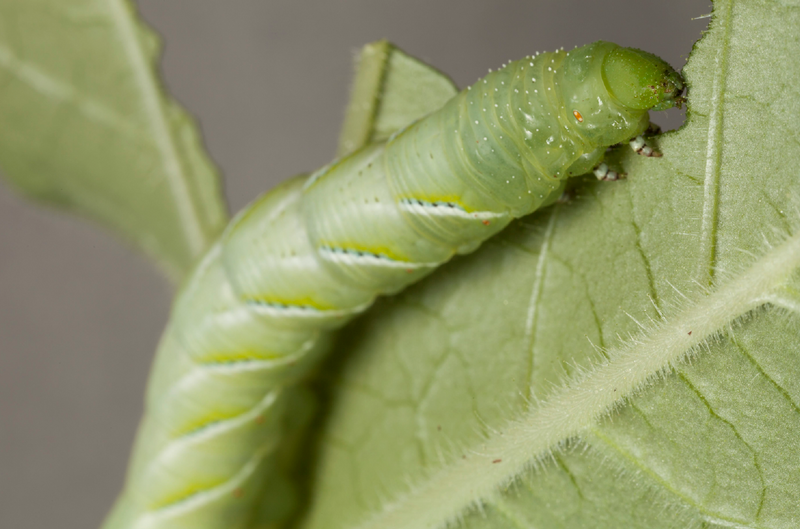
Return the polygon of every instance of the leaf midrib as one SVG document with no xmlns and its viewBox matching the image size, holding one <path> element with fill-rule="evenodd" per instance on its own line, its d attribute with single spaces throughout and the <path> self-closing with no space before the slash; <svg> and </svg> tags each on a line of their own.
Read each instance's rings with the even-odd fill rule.
<svg viewBox="0 0 800 529">
<path fill-rule="evenodd" d="M 745 271 L 710 294 L 695 301 L 668 321 L 656 325 L 631 342 L 608 352 L 609 358 L 598 363 L 583 376 L 575 380 L 503 430 L 492 434 L 480 444 L 479 451 L 440 469 L 405 495 L 388 504 L 370 520 L 358 527 L 364 529 L 441 527 L 454 520 L 470 507 L 496 495 L 498 490 L 530 467 L 560 443 L 585 431 L 623 399 L 636 393 L 661 373 L 679 364 L 687 353 L 696 350 L 736 320 L 769 301 L 800 266 L 800 233 L 770 250 Z"/>
<path fill-rule="evenodd" d="M 166 120 L 166 110 L 163 105 L 161 92 L 155 72 L 136 33 L 136 19 L 131 15 L 127 6 L 128 0 L 108 0 L 109 13 L 118 30 L 116 33 L 130 62 L 132 71 L 138 84 L 146 116 L 150 124 L 157 148 L 164 164 L 164 173 L 177 210 L 180 222 L 190 254 L 196 256 L 202 252 L 209 241 L 203 227 L 201 216 L 189 190 L 190 175 L 186 174 L 173 136 Z"/>
<path fill-rule="evenodd" d="M 613 390 L 613 394 L 593 412 L 560 428 L 554 428 L 542 419 L 550 408 L 555 418 L 569 408 L 569 395 L 579 396 L 583 385 L 591 386 L 592 379 L 602 379 L 603 371 L 625 366 L 620 359 L 632 354 L 631 358 L 640 357 L 644 344 L 613 351 L 584 378 L 569 385 L 561 395 L 556 395 L 499 435 L 495 435 L 480 445 L 483 457 L 476 454 L 444 468 L 406 496 L 387 506 L 360 529 L 382 529 L 392 527 L 439 527 L 457 518 L 472 505 L 476 505 L 497 493 L 501 486 L 516 477 L 560 443 L 595 424 L 598 418 L 626 397 L 639 390 L 654 376 L 679 360 L 689 351 L 698 346 L 736 319 L 763 303 L 763 296 L 756 292 L 739 311 L 731 312 L 702 332 L 696 327 L 693 334 L 694 344 L 685 343 L 683 347 L 662 348 L 669 353 L 653 363 L 651 371 L 642 373 L 640 380 L 630 381 L 626 391 Z M 707 135 L 701 234 L 697 277 L 700 284 L 712 285 L 715 277 L 722 147 L 724 89 L 726 84 L 732 7 L 726 3 L 724 11 L 715 14 L 715 21 L 724 26 L 721 45 L 717 57 Z M 525 344 L 532 355 L 533 330 L 537 311 L 539 285 L 545 272 L 544 260 L 556 213 L 550 219 L 538 262 L 526 321 Z M 528 430 L 539 443 L 526 439 L 516 439 L 508 433 L 516 427 Z M 724 287 L 693 306 L 696 311 L 723 295 L 726 291 Z M 664 327 L 682 335 L 679 323 L 691 308 L 677 316 L 673 324 Z M 439 495 L 438 491 L 448 491 L 459 498 L 443 508 L 447 502 Z M 659 359 L 657 347 L 647 360 Z M 747 274 L 751 274 L 765 258 L 769 260 L 771 253 L 763 258 Z M 518 451 L 512 458 L 507 457 L 516 444 Z M 651 336 L 643 339 L 655 344 L 659 341 Z M 469 484 L 481 490 L 469 493 Z M 800 239 L 795 252 L 800 260 Z M 454 485 L 461 492 L 452 493 Z"/>
</svg>

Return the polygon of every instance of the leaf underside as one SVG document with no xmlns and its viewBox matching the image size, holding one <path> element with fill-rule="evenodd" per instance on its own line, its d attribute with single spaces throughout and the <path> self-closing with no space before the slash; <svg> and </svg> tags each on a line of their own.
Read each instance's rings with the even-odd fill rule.
<svg viewBox="0 0 800 529">
<path fill-rule="evenodd" d="M 797 2 L 718 0 L 709 31 L 695 47 L 684 72 L 690 85 L 687 125 L 658 139 L 663 159 L 645 159 L 621 149 L 613 154 L 630 176 L 619 183 L 582 182 L 573 200 L 519 220 L 473 255 L 458 258 L 423 283 L 395 297 L 382 300 L 372 312 L 346 328 L 322 377 L 331 401 L 326 404 L 310 468 L 311 503 L 297 526 L 305 529 L 441 527 L 454 522 L 470 528 L 572 528 L 797 527 L 800 516 L 800 266 L 800 170 L 800 87 L 799 43 L 800 7 Z"/>
<path fill-rule="evenodd" d="M 13 186 L 29 197 L 90 218 L 117 231 L 157 261 L 172 279 L 178 280 L 227 223 L 227 215 L 216 170 L 203 149 L 196 126 L 183 109 L 163 93 L 156 71 L 159 43 L 152 31 L 139 21 L 130 0 L 2 0 L 0 8 L 0 168 Z"/>
</svg>

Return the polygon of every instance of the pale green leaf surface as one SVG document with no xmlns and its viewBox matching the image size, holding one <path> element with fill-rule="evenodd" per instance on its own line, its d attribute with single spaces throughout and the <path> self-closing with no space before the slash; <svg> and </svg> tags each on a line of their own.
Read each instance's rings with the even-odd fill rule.
<svg viewBox="0 0 800 529">
<path fill-rule="evenodd" d="M 349 103 L 339 140 L 338 157 L 347 154 L 371 142 L 383 141 L 396 131 L 437 109 L 456 94 L 458 90 L 449 78 L 437 70 L 400 50 L 387 41 L 381 40 L 366 45 L 360 50 Z"/>
<path fill-rule="evenodd" d="M 160 263 L 171 277 L 178 279 L 228 221 L 216 170 L 203 149 L 196 126 L 186 112 L 163 92 L 155 69 L 160 46 L 155 35 L 139 20 L 129 0 L 3 0 L 0 4 L 0 168 L 13 186 L 28 196 L 89 217 L 120 232 Z"/>
<path fill-rule="evenodd" d="M 324 415 L 312 472 L 310 506 L 298 526 L 307 529 L 441 527 L 454 520 L 468 528 L 643 528 L 726 527 L 795 528 L 800 526 L 800 155 L 800 3 L 770 0 L 718 0 L 709 32 L 696 46 L 685 71 L 690 87 L 690 109 L 684 129 L 660 137 L 661 159 L 643 159 L 623 149 L 615 154 L 630 176 L 618 183 L 583 182 L 572 201 L 546 209 L 516 223 L 472 255 L 455 260 L 420 285 L 379 303 L 375 310 L 345 329 L 330 367 L 330 401 Z"/>
</svg>

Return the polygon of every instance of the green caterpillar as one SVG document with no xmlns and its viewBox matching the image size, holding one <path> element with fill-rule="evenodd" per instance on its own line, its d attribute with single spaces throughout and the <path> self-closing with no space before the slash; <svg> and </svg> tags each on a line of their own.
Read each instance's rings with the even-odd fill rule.
<svg viewBox="0 0 800 529">
<path fill-rule="evenodd" d="M 594 171 L 602 179 L 618 177 L 601 162 L 608 146 L 635 138 L 633 148 L 649 156 L 655 153 L 638 137 L 649 127 L 648 109 L 666 109 L 682 102 L 683 80 L 667 63 L 648 53 L 602 41 L 567 52 L 545 53 L 512 62 L 453 97 L 442 108 L 394 133 L 387 141 L 371 142 L 307 177 L 296 177 L 266 194 L 238 215 L 183 285 L 159 348 L 125 490 L 106 523 L 107 528 L 163 529 L 237 528 L 266 526 L 264 515 L 255 513 L 265 503 L 265 486 L 278 495 L 276 450 L 285 434 L 287 418 L 299 412 L 291 390 L 326 350 L 332 332 L 369 307 L 378 295 L 394 293 L 427 275 L 456 254 L 470 252 L 517 217 L 528 214 L 560 197 L 566 178 Z"/>
</svg>

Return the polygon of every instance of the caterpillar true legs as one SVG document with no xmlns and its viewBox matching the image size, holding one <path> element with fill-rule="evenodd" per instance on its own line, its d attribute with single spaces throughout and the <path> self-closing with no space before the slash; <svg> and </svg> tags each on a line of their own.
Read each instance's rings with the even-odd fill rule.
<svg viewBox="0 0 800 529">
<path fill-rule="evenodd" d="M 182 289 L 161 342 L 148 391 L 146 415 L 141 426 L 125 490 L 105 527 L 119 529 L 231 529 L 265 525 L 278 511 L 255 514 L 268 486 L 279 495 L 276 451 L 287 430 L 286 418 L 305 412 L 292 389 L 325 352 L 332 332 L 368 307 L 377 295 L 393 293 L 431 273 L 455 254 L 469 252 L 512 221 L 558 199 L 567 177 L 588 173 L 601 164 L 607 147 L 643 134 L 649 124 L 647 110 L 668 108 L 681 100 L 682 80 L 667 64 L 651 54 L 600 41 L 571 52 L 545 53 L 512 62 L 447 101 L 442 108 L 384 139 L 377 127 L 351 134 L 354 151 L 308 177 L 296 177 L 263 196 L 239 214 L 199 264 Z M 407 71 L 422 71 L 413 59 L 397 54 Z M 364 113 L 371 120 L 379 109 Z"/>
<path fill-rule="evenodd" d="M 636 154 L 642 155 L 648 157 L 662 157 L 661 153 L 653 149 L 646 141 L 643 135 L 638 135 L 629 141 L 629 144 Z M 599 180 L 606 181 L 615 181 L 625 177 L 626 173 L 613 170 L 604 162 L 601 162 L 593 168 L 592 172 Z"/>
</svg>

